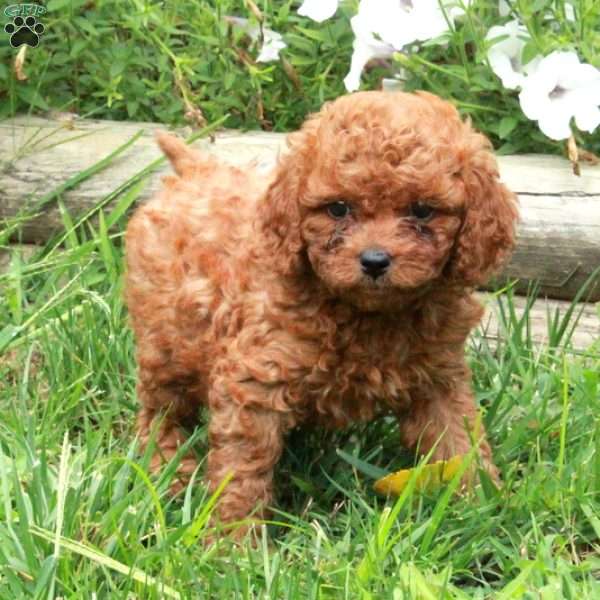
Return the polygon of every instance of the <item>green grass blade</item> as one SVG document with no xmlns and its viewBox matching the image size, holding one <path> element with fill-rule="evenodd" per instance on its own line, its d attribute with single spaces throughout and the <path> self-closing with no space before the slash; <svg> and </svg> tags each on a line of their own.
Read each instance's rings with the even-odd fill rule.
<svg viewBox="0 0 600 600">
<path fill-rule="evenodd" d="M 179 599 L 181 596 L 177 591 L 154 578 L 137 567 L 128 566 L 110 557 L 96 549 L 88 545 L 60 536 L 59 543 L 62 548 L 80 555 L 96 563 L 100 566 L 110 569 L 132 578 L 136 581 L 146 586 L 153 587 L 159 592 L 170 598 Z M 32 534 L 48 541 L 54 541 L 54 537 L 52 533 L 36 525 L 29 527 Z"/>
</svg>

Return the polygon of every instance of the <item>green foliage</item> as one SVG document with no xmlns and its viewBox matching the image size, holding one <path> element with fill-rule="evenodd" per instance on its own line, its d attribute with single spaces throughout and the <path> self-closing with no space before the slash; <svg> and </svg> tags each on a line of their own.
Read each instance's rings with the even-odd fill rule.
<svg viewBox="0 0 600 600">
<path fill-rule="evenodd" d="M 304 35 L 299 27 L 300 19 L 291 8 L 292 2 L 278 2 L 265 7 L 269 26 L 285 32 L 290 51 L 286 53 L 288 65 L 255 63 L 256 46 L 244 32 L 231 26 L 223 17 L 230 15 L 250 16 L 243 2 L 234 0 L 176 2 L 108 1 L 92 3 L 81 1 L 50 3 L 44 19 L 46 31 L 38 48 L 29 51 L 27 64 L 28 82 L 18 82 L 7 68 L 0 70 L 0 89 L 5 88 L 8 101 L 0 103 L 0 117 L 32 107 L 37 110 L 60 109 L 98 118 L 125 119 L 181 123 L 187 108 L 182 96 L 192 105 L 200 107 L 209 122 L 229 114 L 228 127 L 265 128 L 283 131 L 297 127 L 307 113 L 317 110 L 323 101 L 343 93 L 342 78 L 349 65 L 351 36 L 347 22 L 328 26 L 311 37 Z M 17 52 L 6 45 L 0 52 L 0 58 L 4 64 Z"/>
<path fill-rule="evenodd" d="M 224 18 L 233 15 L 248 18 L 254 26 L 259 23 L 243 0 L 192 0 L 188 2 L 55 0 L 47 3 L 46 31 L 38 48 L 28 50 L 25 68 L 29 81 L 17 81 L 9 65 L 17 51 L 8 46 L 8 37 L 3 34 L 0 49 L 0 118 L 22 111 L 69 110 L 84 116 L 182 124 L 185 113 L 198 107 L 210 123 L 228 114 L 227 127 L 260 128 L 288 131 L 298 127 L 308 113 L 318 110 L 323 102 L 345 93 L 343 79 L 349 68 L 353 37 L 348 19 L 356 12 L 357 1 L 344 1 L 333 18 L 321 24 L 297 16 L 298 0 L 258 2 L 266 27 L 282 33 L 287 44 L 278 63 L 255 63 L 258 43 Z M 525 54 L 547 54 L 556 49 L 575 49 L 584 60 L 600 68 L 600 4 L 592 0 L 510 0 L 512 16 L 500 18 L 496 0 L 473 0 L 456 30 L 441 38 L 412 48 L 388 61 L 375 61 L 363 76 L 364 89 L 378 89 L 382 78 L 402 67 L 406 89 L 427 89 L 453 101 L 492 140 L 501 153 L 535 151 L 559 153 L 563 145 L 548 139 L 521 113 L 516 92 L 504 89 L 487 64 L 485 36 L 489 27 L 518 16 L 533 37 Z M 578 142 L 592 151 L 600 151 L 600 139 L 581 134 Z M 574 8 L 578 20 L 572 22 L 565 17 L 568 4 Z M 551 12 L 551 22 L 544 16 Z"/>
</svg>

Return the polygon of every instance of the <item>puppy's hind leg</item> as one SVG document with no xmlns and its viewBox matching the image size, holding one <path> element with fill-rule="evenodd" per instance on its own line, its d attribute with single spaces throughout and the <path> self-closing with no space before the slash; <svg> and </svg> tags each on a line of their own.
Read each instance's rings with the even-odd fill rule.
<svg viewBox="0 0 600 600">
<path fill-rule="evenodd" d="M 186 440 L 186 436 L 181 427 L 192 427 L 197 423 L 199 406 L 189 395 L 184 393 L 180 386 L 174 384 L 160 385 L 155 383 L 151 374 L 140 369 L 137 390 L 138 401 L 141 405 L 137 420 L 137 427 L 142 449 L 146 448 L 152 440 L 155 445 L 155 450 L 150 463 L 150 471 L 157 474 L 163 465 L 170 461 L 177 453 Z M 171 493 L 177 493 L 186 486 L 198 463 L 196 457 L 193 452 L 189 452 L 181 458 L 177 469 L 176 476 L 171 485 Z"/>
</svg>

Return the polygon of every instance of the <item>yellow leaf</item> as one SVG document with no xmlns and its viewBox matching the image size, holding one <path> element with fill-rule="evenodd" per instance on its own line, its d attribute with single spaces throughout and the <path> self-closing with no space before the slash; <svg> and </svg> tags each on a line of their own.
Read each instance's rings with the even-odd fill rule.
<svg viewBox="0 0 600 600">
<path fill-rule="evenodd" d="M 463 460 L 463 456 L 456 456 L 446 461 L 440 461 L 420 467 L 415 482 L 415 490 L 420 491 L 433 491 L 452 479 L 461 465 Z M 405 489 L 413 474 L 418 469 L 404 469 L 386 476 L 376 481 L 374 487 L 376 492 L 386 495 L 398 495 Z"/>
</svg>

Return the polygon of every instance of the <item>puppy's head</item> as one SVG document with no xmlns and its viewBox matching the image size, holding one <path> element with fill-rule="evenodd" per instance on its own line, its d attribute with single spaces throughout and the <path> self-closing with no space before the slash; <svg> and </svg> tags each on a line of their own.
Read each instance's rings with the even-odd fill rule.
<svg viewBox="0 0 600 600">
<path fill-rule="evenodd" d="M 512 249 L 517 212 L 514 197 L 498 179 L 497 165 L 488 140 L 461 120 L 456 110 L 448 103 L 430 94 L 364 92 L 338 98 L 307 121 L 301 130 L 289 137 L 290 152 L 280 160 L 275 178 L 261 207 L 263 228 L 272 241 L 275 264 L 280 271 L 291 276 L 317 277 L 331 293 L 347 300 L 363 310 L 389 310 L 403 305 L 439 284 L 472 287 L 485 281 L 502 263 Z"/>
</svg>

